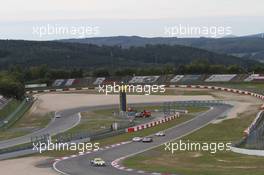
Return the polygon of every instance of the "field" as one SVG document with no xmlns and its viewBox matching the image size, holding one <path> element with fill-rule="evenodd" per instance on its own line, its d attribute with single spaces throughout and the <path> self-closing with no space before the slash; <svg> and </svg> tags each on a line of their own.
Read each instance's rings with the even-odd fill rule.
<svg viewBox="0 0 264 175">
<path fill-rule="evenodd" d="M 143 170 L 154 172 L 171 173 L 177 173 L 187 175 L 236 175 L 262 175 L 264 171 L 264 159 L 260 157 L 242 155 L 230 152 L 231 151 L 218 152 L 214 154 L 202 151 L 198 152 L 192 151 L 178 151 L 174 154 L 164 151 L 164 145 L 157 148 L 124 160 L 123 164 L 128 167 Z M 230 119 L 217 124 L 211 124 L 181 139 L 196 142 L 223 142 L 238 141 L 242 136 L 243 131 L 252 121 L 257 113 L 253 110 L 242 114 L 240 114 L 238 118 Z"/>
<path fill-rule="evenodd" d="M 185 114 L 181 117 L 170 122 L 166 123 L 164 123 L 155 127 L 150 128 L 137 132 L 131 133 L 127 133 L 116 136 L 109 138 L 102 139 L 94 141 L 100 143 L 100 146 L 104 146 L 125 141 L 131 140 L 133 137 L 138 136 L 142 137 L 147 136 L 151 134 L 153 134 L 159 131 L 161 131 L 167 129 L 184 122 L 189 120 L 193 118 L 197 115 L 197 113 L 206 111 L 209 108 L 201 107 L 189 107 L 188 110 L 189 110 L 189 114 Z M 41 154 L 42 156 L 57 157 L 68 155 L 76 153 L 77 152 L 67 151 L 51 151 L 47 152 L 43 152 L 45 153 Z M 103 113 L 108 113 L 109 110 L 104 110 L 100 111 L 98 111 L 96 112 Z"/>
<path fill-rule="evenodd" d="M 37 130 L 43 128 L 50 122 L 52 115 L 52 113 L 48 113 L 44 115 L 37 114 L 33 114 L 29 112 L 27 112 L 23 117 L 19 119 L 16 123 L 9 128 L 0 132 L 0 140 L 4 140 L 13 138 L 25 135 Z"/>
<path fill-rule="evenodd" d="M 15 100 L 14 99 L 10 101 L 4 108 L 0 110 L 0 120 L 3 120 L 4 119 L 14 111 L 15 111 L 15 110 L 21 103 L 21 101 Z"/>
</svg>

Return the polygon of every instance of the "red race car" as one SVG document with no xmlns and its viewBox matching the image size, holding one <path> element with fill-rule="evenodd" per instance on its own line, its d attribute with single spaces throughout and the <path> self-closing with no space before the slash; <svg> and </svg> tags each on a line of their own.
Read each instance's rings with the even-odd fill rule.
<svg viewBox="0 0 264 175">
<path fill-rule="evenodd" d="M 146 110 L 145 110 L 142 112 L 136 113 L 136 117 L 143 117 L 141 118 L 151 117 L 151 112 Z"/>
</svg>

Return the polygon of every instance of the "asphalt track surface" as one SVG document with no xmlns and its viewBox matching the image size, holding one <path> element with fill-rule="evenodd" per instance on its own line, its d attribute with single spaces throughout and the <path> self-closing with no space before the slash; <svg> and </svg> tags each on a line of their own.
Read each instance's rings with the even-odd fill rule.
<svg viewBox="0 0 264 175">
<path fill-rule="evenodd" d="M 60 118 L 56 118 L 54 117 L 47 127 L 44 128 L 30 134 L 23 136 L 15 138 L 2 141 L 0 141 L 0 149 L 6 148 L 22 144 L 31 142 L 31 138 L 39 137 L 44 135 L 47 134 L 51 135 L 55 135 L 59 133 L 62 133 L 70 129 L 79 124 L 81 117 L 78 113 L 83 112 L 91 110 L 97 110 L 111 108 L 116 105 L 106 105 L 104 106 L 83 107 L 82 107 L 71 109 L 63 110 L 55 113 L 60 116 Z"/>
<path fill-rule="evenodd" d="M 120 146 L 104 150 L 100 150 L 89 154 L 71 158 L 69 159 L 59 161 L 54 164 L 54 169 L 59 172 L 66 175 L 138 175 L 143 173 L 122 171 L 111 166 L 111 162 L 122 157 L 134 155 L 148 150 L 161 145 L 167 142 L 169 142 L 182 137 L 203 127 L 215 119 L 222 116 L 225 112 L 231 108 L 231 106 L 223 104 L 224 105 L 219 105 L 215 106 L 208 111 L 199 115 L 193 119 L 171 128 L 165 131 L 166 135 L 165 137 L 153 137 L 154 142 L 150 143 L 132 142 Z M 100 157 L 107 162 L 107 167 L 94 167 L 90 165 L 90 160 L 96 157 Z"/>
<path fill-rule="evenodd" d="M 31 138 L 39 137 L 44 135 L 47 134 L 54 135 L 58 133 L 63 132 L 73 127 L 79 123 L 80 119 L 80 117 L 78 113 L 77 114 L 71 115 L 66 115 L 62 118 L 53 118 L 52 120 L 47 127 L 44 128 L 30 134 L 27 134 L 27 135 L 15 138 L 2 141 L 0 141 L 0 149 L 6 148 L 26 143 L 31 142 Z"/>
<path fill-rule="evenodd" d="M 27 143 L 31 142 L 31 138 L 39 137 L 47 134 L 52 135 L 50 136 L 55 135 L 59 133 L 62 133 L 70 129 L 79 124 L 81 117 L 79 114 L 81 112 L 92 111 L 96 110 L 107 109 L 118 108 L 118 105 L 114 104 L 110 105 L 93 106 L 85 107 L 81 107 L 69 109 L 57 112 L 56 111 L 56 115 L 60 115 L 62 117 L 58 118 L 53 118 L 49 125 L 46 127 L 30 134 L 23 136 L 15 138 L 2 141 L 0 141 L 0 149 L 2 149 L 10 147 Z M 153 105 L 158 104 L 162 104 L 158 102 L 156 103 L 136 103 L 133 105 Z"/>
</svg>

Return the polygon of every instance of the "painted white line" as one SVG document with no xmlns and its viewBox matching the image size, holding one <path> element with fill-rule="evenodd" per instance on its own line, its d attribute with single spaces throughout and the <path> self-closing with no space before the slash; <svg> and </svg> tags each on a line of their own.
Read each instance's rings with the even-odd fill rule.
<svg viewBox="0 0 264 175">
<path fill-rule="evenodd" d="M 65 172 L 61 171 L 60 170 L 56 168 L 56 164 L 60 162 L 61 160 L 54 162 L 53 165 L 53 169 L 59 173 L 65 175 L 71 175 L 66 173 Z"/>
</svg>

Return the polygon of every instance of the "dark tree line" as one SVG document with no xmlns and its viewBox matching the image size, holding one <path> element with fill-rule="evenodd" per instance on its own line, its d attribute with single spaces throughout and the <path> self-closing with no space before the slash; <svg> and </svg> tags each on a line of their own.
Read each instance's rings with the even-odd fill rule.
<svg viewBox="0 0 264 175">
<path fill-rule="evenodd" d="M 256 61 L 244 58 L 239 58 L 223 54 L 219 54 L 196 48 L 176 45 L 147 45 L 143 47 L 137 47 L 123 48 L 119 46 L 100 46 L 87 44 L 52 42 L 26 41 L 0 40 L 0 69 L 5 70 L 14 65 L 19 65 L 24 68 L 28 68 L 45 64 L 50 68 L 57 69 L 79 69 L 81 68 L 85 70 L 103 68 L 115 69 L 128 68 L 143 68 L 157 66 L 163 66 L 167 64 L 177 67 L 179 65 L 185 65 L 197 60 L 207 61 L 209 64 L 216 65 L 227 65 L 225 66 L 236 64 L 245 68 L 249 68 L 257 64 L 261 64 Z"/>
<path fill-rule="evenodd" d="M 260 65 L 255 66 L 250 69 L 246 69 L 238 65 L 231 65 L 227 66 L 223 65 L 212 65 L 205 61 L 200 61 L 196 60 L 190 64 L 182 65 L 173 65 L 167 64 L 162 66 L 158 66 L 154 65 L 151 67 L 139 68 L 135 67 L 131 68 L 115 69 L 107 68 L 103 68 L 91 70 L 75 69 L 68 70 L 66 69 L 56 69 L 50 68 L 46 65 L 37 66 L 31 67 L 27 69 L 23 69 L 19 66 L 15 66 L 11 67 L 8 71 L 3 71 L 0 74 L 0 94 L 1 94 L 7 97 L 11 97 L 19 99 L 22 99 L 24 95 L 24 85 L 30 83 L 46 83 L 50 86 L 54 80 L 58 79 L 81 78 L 87 76 L 101 77 L 118 76 L 148 75 L 156 75 L 179 74 L 243 74 L 251 72 L 258 73 L 264 73 L 264 67 Z"/>
</svg>

